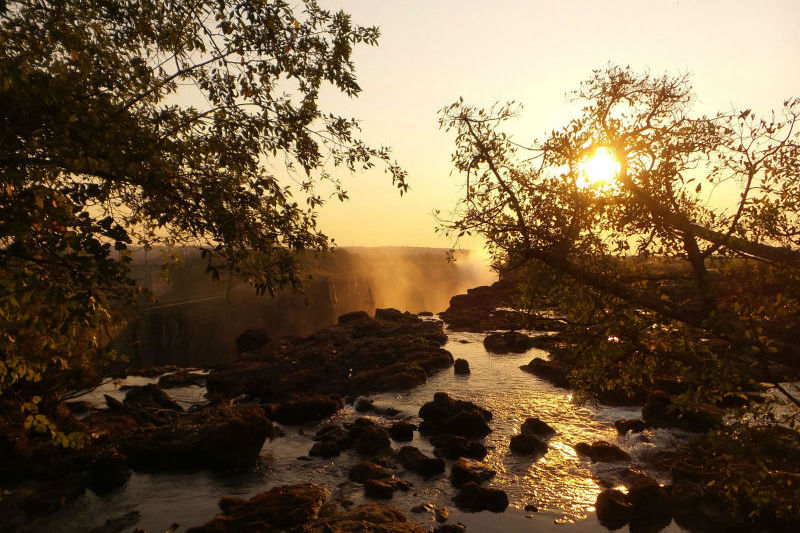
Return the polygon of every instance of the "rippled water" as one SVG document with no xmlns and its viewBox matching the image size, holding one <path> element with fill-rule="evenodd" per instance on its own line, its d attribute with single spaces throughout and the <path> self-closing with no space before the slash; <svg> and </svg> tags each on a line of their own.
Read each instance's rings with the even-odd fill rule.
<svg viewBox="0 0 800 533">
<path fill-rule="evenodd" d="M 428 479 L 403 471 L 396 472 L 413 485 L 408 493 L 397 493 L 391 503 L 423 526 L 433 526 L 431 514 L 412 514 L 410 508 L 427 501 L 450 509 L 450 522 L 466 523 L 468 532 L 513 531 L 607 531 L 595 521 L 593 505 L 600 488 L 595 481 L 597 473 L 620 465 L 592 465 L 575 455 L 574 444 L 604 440 L 617 444 L 633 455 L 634 463 L 656 445 L 663 446 L 683 436 L 662 430 L 619 439 L 611 423 L 616 419 L 638 417 L 639 409 L 574 405 L 570 393 L 518 369 L 535 356 L 546 357 L 546 352 L 533 349 L 524 354 L 498 355 L 487 353 L 482 343 L 485 334 L 450 332 L 446 350 L 470 362 L 470 376 L 455 376 L 451 368 L 436 374 L 425 384 L 409 392 L 373 395 L 377 407 L 395 407 L 402 412 L 395 417 L 414 420 L 421 405 L 431 399 L 436 391 L 446 391 L 456 399 L 468 399 L 493 411 L 492 432 L 485 440 L 490 452 L 484 461 L 498 473 L 489 485 L 506 490 L 511 505 L 505 513 L 461 513 L 451 502 L 456 492 L 444 474 Z M 334 459 L 297 460 L 306 454 L 314 442 L 310 439 L 321 424 L 299 427 L 287 427 L 285 436 L 264 444 L 259 466 L 253 473 L 219 474 L 204 472 L 177 474 L 134 474 L 125 486 L 102 498 L 90 492 L 55 515 L 30 525 L 25 531 L 48 530 L 52 533 L 87 530 L 135 509 L 141 515 L 136 526 L 156 533 L 178 522 L 183 528 L 204 523 L 217 513 L 217 501 L 223 497 L 248 497 L 276 485 L 313 482 L 358 504 L 364 499 L 362 486 L 346 479 L 350 467 L 363 459 L 351 450 Z M 548 453 L 537 460 L 508 453 L 509 440 L 529 416 L 537 416 L 559 432 L 550 440 Z M 186 405 L 199 400 L 203 391 L 199 386 L 168 391 L 178 401 Z M 350 421 L 360 415 L 348 407 L 333 417 L 334 422 Z M 103 393 L 124 396 L 111 385 L 87 398 L 101 404 Z M 433 450 L 426 439 L 416 434 L 412 445 L 431 455 Z M 143 384 L 154 380 L 130 377 L 126 384 Z M 532 514 L 523 509 L 533 503 L 540 511 Z M 681 531 L 674 523 L 664 531 Z"/>
</svg>

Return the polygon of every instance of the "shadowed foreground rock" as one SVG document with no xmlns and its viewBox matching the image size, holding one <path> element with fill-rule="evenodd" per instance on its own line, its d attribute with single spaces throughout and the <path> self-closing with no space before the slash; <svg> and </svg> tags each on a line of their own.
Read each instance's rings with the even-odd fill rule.
<svg viewBox="0 0 800 533">
<path fill-rule="evenodd" d="M 302 339 L 287 339 L 265 343 L 257 351 L 241 354 L 239 360 L 216 367 L 206 378 L 209 394 L 232 398 L 243 395 L 276 405 L 276 414 L 283 404 L 297 402 L 310 395 L 322 397 L 342 397 L 413 388 L 425 382 L 431 374 L 453 365 L 452 355 L 440 347 L 448 340 L 439 321 L 423 321 L 414 315 L 391 309 L 377 310 L 375 320 L 362 311 L 341 316 L 338 324 L 318 331 Z M 300 423 L 308 421 L 306 415 L 293 420 L 286 416 L 286 423 Z M 323 419 L 330 415 L 329 411 L 319 410 L 316 420 Z"/>
<path fill-rule="evenodd" d="M 386 505 L 374 503 L 365 504 L 345 512 L 323 511 L 323 504 L 328 495 L 327 491 L 314 484 L 303 484 L 277 487 L 259 494 L 248 500 L 222 498 L 219 503 L 221 513 L 203 526 L 190 528 L 186 533 L 248 533 L 282 531 L 313 533 L 333 532 L 340 533 L 352 533 L 369 531 L 391 533 L 425 533 L 425 530 L 408 521 L 398 510 Z"/>
<path fill-rule="evenodd" d="M 502 490 L 479 486 L 479 485 L 473 482 L 466 482 L 461 488 L 455 497 L 454 501 L 459 509 L 470 512 L 476 512 L 487 510 L 494 512 L 503 512 L 509 504 L 506 493 Z"/>
</svg>

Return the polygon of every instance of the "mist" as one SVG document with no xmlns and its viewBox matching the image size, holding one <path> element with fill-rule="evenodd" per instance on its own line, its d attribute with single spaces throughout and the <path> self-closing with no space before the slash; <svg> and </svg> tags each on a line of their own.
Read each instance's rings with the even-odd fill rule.
<svg viewBox="0 0 800 533">
<path fill-rule="evenodd" d="M 261 329 L 272 338 L 289 335 L 306 335 L 335 322 L 341 314 L 362 309 L 372 314 L 376 308 L 390 307 L 414 313 L 424 311 L 439 312 L 447 308 L 449 299 L 471 287 L 493 283 L 497 277 L 480 255 L 466 251 L 455 252 L 455 261 L 448 261 L 445 249 L 398 247 L 353 247 L 303 257 L 304 271 L 310 276 L 302 291 L 285 290 L 274 296 L 258 296 L 252 287 L 234 277 L 213 282 L 206 272 L 196 249 L 182 249 L 183 265 L 170 271 L 168 279 L 163 276 L 161 253 L 136 251 L 132 267 L 133 276 L 156 296 L 157 302 L 144 302 L 109 339 L 112 346 L 130 357 L 132 367 L 171 364 L 190 366 L 212 365 L 235 357 L 235 338 L 248 329 Z"/>
</svg>

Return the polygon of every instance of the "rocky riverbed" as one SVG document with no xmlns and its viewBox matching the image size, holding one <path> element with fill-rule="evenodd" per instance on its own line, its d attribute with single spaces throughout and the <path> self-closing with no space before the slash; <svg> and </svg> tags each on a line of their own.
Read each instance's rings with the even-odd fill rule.
<svg viewBox="0 0 800 533">
<path fill-rule="evenodd" d="M 494 321 L 523 320 L 520 314 L 495 313 L 504 300 L 491 290 L 479 289 L 456 299 L 446 315 L 462 316 L 456 330 L 446 327 L 437 316 L 417 316 L 390 309 L 344 315 L 337 324 L 304 338 L 269 339 L 263 332 L 251 331 L 240 337 L 238 360 L 210 370 L 173 369 L 163 375 L 131 376 L 106 384 L 69 406 L 78 416 L 63 414 L 90 436 L 90 445 L 58 462 L 29 450 L 28 463 L 38 465 L 39 473 L 31 477 L 22 459 L 1 462 L 5 472 L 21 479 L 0 509 L 0 530 L 65 532 L 78 531 L 267 531 L 298 528 L 310 531 L 362 531 L 365 523 L 379 531 L 604 531 L 630 524 L 631 531 L 678 531 L 673 514 L 686 526 L 725 515 L 694 491 L 694 480 L 673 487 L 672 473 L 656 467 L 660 455 L 697 438 L 696 431 L 718 422 L 714 410 L 689 420 L 670 418 L 668 393 L 651 394 L 645 406 L 576 405 L 563 379 L 569 369 L 560 338 L 542 330 L 475 332 Z"/>
</svg>

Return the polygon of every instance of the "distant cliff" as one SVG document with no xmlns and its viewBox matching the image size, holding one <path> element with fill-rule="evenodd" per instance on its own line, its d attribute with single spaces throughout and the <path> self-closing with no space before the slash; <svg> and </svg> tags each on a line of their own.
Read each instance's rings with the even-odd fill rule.
<svg viewBox="0 0 800 533">
<path fill-rule="evenodd" d="M 457 262 L 448 263 L 443 249 L 419 248 L 349 248 L 305 258 L 306 269 L 311 278 L 302 292 L 286 291 L 275 296 L 257 296 L 253 288 L 235 279 L 213 282 L 204 271 L 204 266 L 194 250 L 184 251 L 184 265 L 170 272 L 168 280 L 162 274 L 160 254 L 137 252 L 132 270 L 135 277 L 156 295 L 158 302 L 142 304 L 113 337 L 112 346 L 131 357 L 131 365 L 137 367 L 166 364 L 205 365 L 217 363 L 233 357 L 236 337 L 247 329 L 262 328 L 271 336 L 304 335 L 335 322 L 339 315 L 356 310 L 374 312 L 375 308 L 392 307 L 413 312 L 428 310 L 435 312 L 446 309 L 450 297 L 476 285 L 496 280 L 485 266 L 471 259 L 466 251 L 456 255 Z"/>
</svg>

